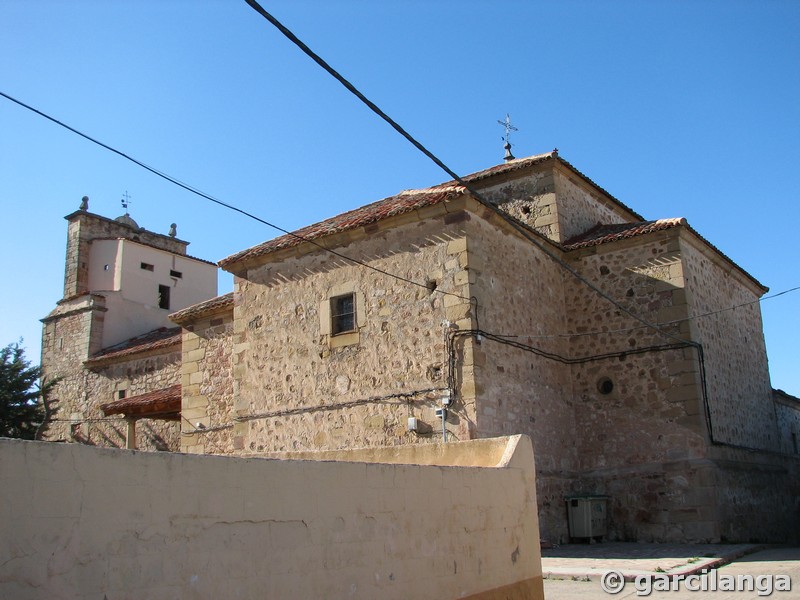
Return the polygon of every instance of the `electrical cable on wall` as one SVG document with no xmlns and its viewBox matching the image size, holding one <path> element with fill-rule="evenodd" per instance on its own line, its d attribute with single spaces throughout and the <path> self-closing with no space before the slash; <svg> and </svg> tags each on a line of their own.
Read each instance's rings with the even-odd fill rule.
<svg viewBox="0 0 800 600">
<path fill-rule="evenodd" d="M 296 44 L 368 106 L 465 188 L 476 200 L 497 214 L 529 241 L 576 278 L 627 315 L 643 324 L 643 328 L 650 328 L 662 335 L 696 348 L 701 362 L 703 353 L 701 344 L 677 336 L 661 328 L 676 323 L 658 324 L 652 323 L 630 310 L 586 279 L 547 247 L 543 242 L 549 242 L 538 233 L 503 212 L 451 170 L 440 160 L 372 103 L 351 84 L 314 53 L 293 34 L 252 0 L 246 0 L 248 4 L 269 20 Z M 284 233 L 314 245 L 345 260 L 410 284 L 429 289 L 427 284 L 414 281 L 377 268 L 329 249 L 315 242 L 281 228 L 242 210 L 214 198 L 134 159 L 129 156 L 78 131 L 18 101 L 0 91 L 1 95 L 32 111 L 109 150 L 184 189 L 213 202 L 242 214 Z M 437 290 L 442 294 L 465 298 L 457 294 Z"/>
<path fill-rule="evenodd" d="M 255 413 L 233 417 L 231 421 L 203 428 L 197 428 L 189 420 L 183 419 L 193 427 L 193 431 L 183 433 L 192 434 L 203 434 L 218 430 L 231 428 L 235 423 L 308 414 L 319 412 L 344 409 L 367 405 L 384 403 L 405 404 L 414 403 L 419 396 L 445 392 L 447 388 L 439 387 L 413 390 L 365 398 L 333 404 L 323 404 L 312 406 L 305 406 L 260 413 Z M 391 402 L 398 399 L 400 402 Z"/>
<path fill-rule="evenodd" d="M 244 0 L 257 12 L 271 23 L 284 35 L 385 121 L 459 183 L 480 203 L 511 225 L 514 229 L 546 255 L 583 284 L 627 315 L 663 336 L 692 347 L 696 350 L 702 373 L 702 393 L 711 443 L 736 446 L 714 440 L 711 423 L 704 363 L 704 351 L 701 343 L 686 339 L 665 330 L 629 309 L 588 280 L 548 248 L 543 241 L 547 239 L 502 211 L 456 174 L 431 152 L 402 128 L 362 94 L 357 88 L 331 67 L 281 23 L 254 0 Z"/>
<path fill-rule="evenodd" d="M 456 354 L 455 341 L 459 338 L 470 337 L 486 339 L 546 358 L 567 365 L 574 365 L 653 352 L 694 348 L 698 350 L 698 365 L 701 381 L 701 392 L 705 411 L 706 423 L 713 442 L 713 431 L 707 397 L 706 376 L 703 350 L 701 345 L 685 341 L 677 343 L 650 346 L 600 354 L 574 358 L 543 350 L 511 339 L 507 336 L 503 336 L 477 329 L 451 331 L 448 336 L 449 340 L 446 350 L 448 354 L 448 373 L 447 378 L 449 391 L 455 397 L 456 389 L 455 372 Z"/>
<path fill-rule="evenodd" d="M 495 334 L 478 329 L 470 330 L 456 330 L 449 333 L 450 343 L 448 349 L 448 383 L 451 393 L 455 393 L 455 339 L 463 337 L 481 337 L 489 340 L 534 354 L 541 357 L 568 365 L 581 364 L 598 361 L 653 352 L 689 348 L 693 345 L 687 342 L 657 345 L 574 358 L 543 350 L 534 346 L 509 339 L 509 336 Z"/>
</svg>

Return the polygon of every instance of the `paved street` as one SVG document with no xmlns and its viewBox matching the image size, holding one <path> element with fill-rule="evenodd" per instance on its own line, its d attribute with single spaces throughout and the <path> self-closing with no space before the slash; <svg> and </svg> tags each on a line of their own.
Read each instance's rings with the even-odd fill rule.
<svg viewBox="0 0 800 600">
<path fill-rule="evenodd" d="M 649 585 L 642 578 L 638 581 L 628 581 L 619 593 L 612 595 L 602 590 L 599 574 L 574 575 L 580 581 L 553 575 L 544 581 L 545 600 L 584 598 L 589 600 L 630 599 L 640 597 L 686 600 L 694 598 L 710 598 L 716 600 L 741 600 L 755 598 L 800 599 L 800 548 L 771 548 L 743 556 L 709 574 L 695 576 L 690 585 L 701 589 L 697 591 L 688 591 L 682 581 L 678 591 L 659 591 L 654 589 L 647 595 Z M 648 571 L 657 577 L 670 577 L 676 573 L 686 575 L 689 571 L 685 566 L 697 564 L 691 559 L 703 557 L 705 548 L 695 547 L 690 551 L 683 551 L 690 558 L 682 565 L 676 560 L 673 568 L 669 568 L 663 557 L 655 560 L 661 564 L 654 568 L 666 570 L 668 573 L 653 572 L 653 559 L 628 555 L 623 557 L 620 552 L 606 561 L 610 568 L 617 568 L 624 563 L 620 571 L 628 577 Z M 722 591 L 723 580 L 732 581 L 729 577 L 753 575 L 753 591 Z M 767 592 L 776 587 L 779 576 L 790 576 L 792 587 L 791 591 L 774 590 L 768 597 Z M 596 557 L 587 560 L 587 570 L 597 568 Z M 553 559 L 545 557 L 543 561 L 544 566 Z M 716 582 L 717 591 L 710 591 Z M 759 579 L 759 575 L 772 577 Z M 587 576 L 591 576 L 592 580 L 586 581 Z M 572 549 L 560 554 L 568 554 Z M 563 562 L 563 558 L 555 557 Z"/>
</svg>

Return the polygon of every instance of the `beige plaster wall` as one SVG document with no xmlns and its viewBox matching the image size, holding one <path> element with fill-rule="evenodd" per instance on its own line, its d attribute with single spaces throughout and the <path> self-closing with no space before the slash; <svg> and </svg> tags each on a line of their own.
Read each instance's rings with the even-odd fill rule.
<svg viewBox="0 0 800 600">
<path fill-rule="evenodd" d="M 20 600 L 38 598 L 115 599 L 326 598 L 436 599 L 469 597 L 484 600 L 543 597 L 532 449 L 528 438 L 508 438 L 494 441 L 509 454 L 500 468 L 375 463 L 362 453 L 365 462 L 298 461 L 146 453 L 0 439 L 0 537 L 7 542 L 0 546 L 0 596 Z M 450 451 L 470 455 L 470 442 Z"/>
<path fill-rule="evenodd" d="M 108 347 L 157 328 L 174 326 L 167 316 L 171 313 L 216 296 L 217 288 L 217 269 L 215 265 L 123 239 L 109 240 L 95 240 L 90 244 L 89 263 L 89 289 L 94 293 L 102 293 L 106 298 L 107 309 L 102 330 L 102 347 Z M 170 287 L 170 301 L 168 310 L 159 307 L 159 285 Z M 153 264 L 153 270 L 149 271 L 141 268 L 142 263 Z M 181 273 L 181 277 L 170 276 L 172 270 Z M 110 269 L 105 270 L 106 263 Z"/>
<path fill-rule="evenodd" d="M 65 267 L 64 298 L 70 298 L 89 291 L 89 270 L 91 241 L 98 238 L 121 237 L 138 241 L 185 256 L 187 242 L 141 229 L 137 230 L 115 221 L 87 212 L 76 212 L 69 216 Z"/>
</svg>

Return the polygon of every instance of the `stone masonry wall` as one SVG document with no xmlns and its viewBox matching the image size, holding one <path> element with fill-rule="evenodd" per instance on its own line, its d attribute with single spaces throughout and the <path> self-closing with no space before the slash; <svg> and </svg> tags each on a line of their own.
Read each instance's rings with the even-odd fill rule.
<svg viewBox="0 0 800 600">
<path fill-rule="evenodd" d="M 414 443 L 441 439 L 441 422 L 434 414 L 441 392 L 446 389 L 445 319 L 469 328 L 470 296 L 466 262 L 465 223 L 474 217 L 451 204 L 432 207 L 422 215 L 415 213 L 347 234 L 347 239 L 359 243 L 340 246 L 337 251 L 413 281 L 428 283 L 428 287 L 419 287 L 317 251 L 297 257 L 292 251 L 287 258 L 252 269 L 235 284 L 233 358 L 235 413 L 245 421 L 234 424 L 234 444 L 246 452 L 341 448 Z M 354 291 L 357 301 L 358 332 L 336 336 L 328 335 L 325 314 L 331 296 Z M 448 440 L 466 440 L 475 432 L 474 408 L 463 405 L 453 407 L 448 423 Z M 415 416 L 424 424 L 419 435 L 407 431 L 407 418 Z"/>
<path fill-rule="evenodd" d="M 129 360 L 119 360 L 105 366 L 87 370 L 85 380 L 85 400 L 77 403 L 76 412 L 82 416 L 82 422 L 73 440 L 83 443 L 111 447 L 125 447 L 126 424 L 122 416 L 104 417 L 99 405 L 117 399 L 119 390 L 125 390 L 126 398 L 165 388 L 180 383 L 180 372 L 181 356 L 179 347 L 174 347 L 170 352 L 140 356 Z M 180 450 L 180 423 L 176 420 L 152 419 L 138 419 L 136 423 L 136 448 L 140 450 L 175 451 Z"/>
<path fill-rule="evenodd" d="M 775 398 L 774 403 L 778 427 L 781 443 L 781 452 L 790 455 L 800 456 L 800 403 L 792 401 L 781 401 Z"/>
<path fill-rule="evenodd" d="M 758 295 L 751 289 L 755 284 L 745 285 L 732 273 L 729 266 L 703 252 L 687 237 L 682 244 L 686 267 L 687 293 L 690 298 L 693 319 L 691 324 L 694 337 L 704 346 L 709 402 L 714 440 L 761 449 L 780 450 L 780 443 L 773 403 Z"/>
<path fill-rule="evenodd" d="M 612 357 L 574 365 L 572 369 L 579 427 L 583 432 L 580 470 L 600 469 L 631 462 L 636 464 L 703 457 L 705 449 L 705 428 L 696 352 L 691 348 L 660 350 L 656 347 L 672 345 L 689 338 L 686 322 L 663 327 L 674 338 L 657 332 L 629 316 L 572 276 L 566 280 L 567 332 L 571 334 L 570 349 L 572 358 L 589 358 L 611 353 Z M 654 324 L 667 323 L 685 318 L 688 314 L 683 278 L 683 259 L 676 234 L 667 232 L 574 254 L 574 265 L 582 275 L 633 313 Z M 611 389 L 605 394 L 601 390 L 604 379 L 610 380 Z"/>
<path fill-rule="evenodd" d="M 524 433 L 531 437 L 535 446 L 540 523 L 543 539 L 560 542 L 566 537 L 563 497 L 569 491 L 570 481 L 564 476 L 575 470 L 577 463 L 575 425 L 569 367 L 563 363 L 488 339 L 478 343 L 471 337 L 461 342 L 464 347 L 464 369 L 473 369 L 476 385 L 477 432 L 479 437 Z M 566 338 L 561 337 L 565 308 L 561 268 L 530 243 L 483 219 L 473 219 L 469 225 L 468 249 L 471 290 L 477 301 L 480 328 L 547 352 L 564 355 L 568 352 Z"/>
<path fill-rule="evenodd" d="M 606 224 L 630 222 L 631 217 L 624 216 L 623 210 L 604 197 L 600 193 L 590 189 L 586 184 L 579 182 L 576 176 L 566 174 L 556 168 L 554 172 L 554 185 L 558 208 L 558 219 L 559 237 L 556 241 L 562 242 L 587 231 L 599 223 Z"/>
<path fill-rule="evenodd" d="M 507 180 L 481 189 L 481 193 L 490 201 L 518 220 L 532 227 L 546 237 L 559 243 L 585 232 L 599 223 L 607 224 L 628 222 L 637 218 L 632 214 L 586 184 L 579 181 L 577 177 L 550 164 L 533 169 L 521 176 L 517 175 Z"/>
<path fill-rule="evenodd" d="M 542 170 L 534 170 L 524 175 L 481 189 L 482 195 L 491 202 L 496 205 L 516 219 L 535 229 L 544 236 L 555 241 L 561 241 L 561 233 L 559 228 L 558 209 L 556 202 L 556 193 L 553 172 L 552 168 L 542 168 Z"/>
<path fill-rule="evenodd" d="M 48 381 L 59 379 L 47 398 L 47 406 L 52 418 L 42 428 L 42 439 L 57 441 L 71 441 L 70 425 L 75 404 L 83 397 L 85 377 L 82 366 L 84 361 L 88 358 L 92 345 L 91 334 L 94 328 L 92 323 L 99 319 L 104 307 L 100 298 L 87 295 L 70 301 L 63 302 L 44 320 L 41 363 L 43 380 Z"/>
<path fill-rule="evenodd" d="M 66 303 L 59 308 L 64 314 L 46 322 L 43 330 L 42 359 L 44 377 L 48 380 L 59 376 L 61 380 L 51 392 L 48 402 L 51 416 L 42 432 L 42 440 L 73 442 L 112 447 L 125 447 L 126 423 L 121 416 L 105 417 L 99 405 L 117 399 L 119 390 L 125 390 L 128 397 L 163 388 L 179 383 L 180 354 L 177 349 L 169 353 L 124 360 L 93 370 L 84 369 L 83 363 L 88 357 L 92 333 L 100 329 L 91 323 L 103 312 L 92 308 L 88 299 Z M 137 422 L 137 448 L 145 450 L 179 450 L 179 424 L 175 421 L 142 419 Z M 66 311 L 67 307 L 75 308 L 73 312 Z"/>
<path fill-rule="evenodd" d="M 712 541 L 719 538 L 713 468 L 706 460 L 707 438 L 696 351 L 692 348 L 637 351 L 677 343 L 676 339 L 663 335 L 635 320 L 574 278 L 565 278 L 570 355 L 574 358 L 588 358 L 610 353 L 616 356 L 573 365 L 572 373 L 580 463 L 575 473 L 577 493 L 609 495 L 610 538 L 645 541 Z M 655 324 L 668 323 L 685 318 L 689 311 L 684 285 L 684 261 L 677 233 L 672 231 L 569 253 L 572 262 L 582 275 L 634 313 Z M 664 331 L 685 340 L 689 338 L 689 325 L 684 322 L 664 327 Z"/>
<path fill-rule="evenodd" d="M 182 452 L 217 454 L 231 454 L 243 449 L 243 443 L 236 449 L 233 443 L 233 324 L 233 310 L 214 314 L 194 322 L 191 330 L 183 329 L 182 353 L 183 359 L 181 371 L 183 400 L 182 405 L 182 427 L 181 448 Z M 205 429 L 196 427 L 199 422 Z"/>
<path fill-rule="evenodd" d="M 796 455 L 782 455 L 772 452 L 762 452 L 714 445 L 709 454 L 716 468 L 717 499 L 720 515 L 720 541 L 746 542 L 790 543 L 797 544 L 800 540 L 800 457 Z"/>
</svg>

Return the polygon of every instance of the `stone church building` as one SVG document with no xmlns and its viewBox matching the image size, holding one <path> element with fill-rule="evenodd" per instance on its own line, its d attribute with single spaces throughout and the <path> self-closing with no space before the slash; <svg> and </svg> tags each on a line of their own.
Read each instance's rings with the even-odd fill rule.
<svg viewBox="0 0 800 600">
<path fill-rule="evenodd" d="M 83 210 L 70 214 L 64 298 L 44 321 L 42 364 L 46 378 L 62 377 L 48 401 L 44 439 L 146 449 L 234 455 L 273 455 L 277 453 L 463 440 L 521 433 L 531 436 L 535 447 L 540 525 L 543 538 L 560 543 L 569 539 L 564 497 L 585 494 L 608 496 L 610 539 L 649 541 L 779 541 L 798 529 L 800 486 L 800 400 L 771 388 L 758 299 L 768 290 L 680 218 L 647 220 L 594 183 L 555 152 L 506 162 L 464 178 L 470 189 L 455 182 L 400 193 L 223 258 L 218 265 L 235 276 L 233 293 L 217 297 L 215 265 L 186 255 L 186 242 L 139 228 L 127 215 L 114 221 Z"/>
</svg>

